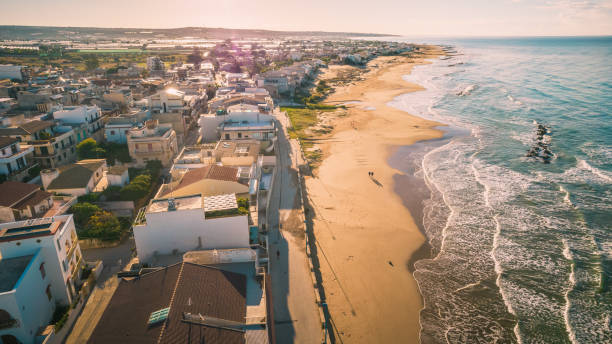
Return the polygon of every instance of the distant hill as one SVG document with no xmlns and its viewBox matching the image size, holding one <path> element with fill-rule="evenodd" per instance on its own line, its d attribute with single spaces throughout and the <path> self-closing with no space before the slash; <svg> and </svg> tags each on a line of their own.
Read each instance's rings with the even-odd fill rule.
<svg viewBox="0 0 612 344">
<path fill-rule="evenodd" d="M 266 38 L 271 39 L 293 37 L 315 37 L 324 39 L 362 37 L 373 37 L 394 36 L 383 34 L 372 34 L 341 32 L 303 31 L 281 31 L 219 28 L 192 27 L 165 29 L 125 28 L 66 27 L 26 26 L 13 26 L 1 25 L 0 30 L 0 40 L 30 40 L 34 39 L 51 40 L 74 40 L 85 41 L 108 40 L 123 38 L 136 39 L 171 39 L 187 37 L 214 39 L 233 39 Z"/>
</svg>

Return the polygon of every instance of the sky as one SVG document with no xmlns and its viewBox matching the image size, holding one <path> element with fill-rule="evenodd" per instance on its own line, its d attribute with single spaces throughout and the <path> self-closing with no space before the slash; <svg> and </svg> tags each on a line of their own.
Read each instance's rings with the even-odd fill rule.
<svg viewBox="0 0 612 344">
<path fill-rule="evenodd" d="M 170 28 L 194 26 L 254 29 L 326 31 L 394 34 L 408 36 L 553 36 L 576 35 L 612 35 L 612 0 L 417 0 L 300 0 L 83 0 L 0 0 L 0 25 L 77 26 L 95 27 Z"/>
</svg>

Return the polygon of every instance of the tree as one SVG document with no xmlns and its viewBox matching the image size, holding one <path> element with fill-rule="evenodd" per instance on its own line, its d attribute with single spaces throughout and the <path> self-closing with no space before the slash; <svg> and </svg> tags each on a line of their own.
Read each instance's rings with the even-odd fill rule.
<svg viewBox="0 0 612 344">
<path fill-rule="evenodd" d="M 201 52 L 199 48 L 195 47 L 192 53 L 187 56 L 187 62 L 192 63 L 195 65 L 196 69 L 199 69 L 201 64 L 203 60 Z"/>
<path fill-rule="evenodd" d="M 128 201 L 135 201 L 147 195 L 151 186 L 151 176 L 144 174 L 145 175 L 140 175 L 134 178 L 129 184 L 122 188 L 120 192 L 120 196 L 121 200 Z"/>
<path fill-rule="evenodd" d="M 102 158 L 106 156 L 106 151 L 102 148 L 98 146 L 97 142 L 92 138 L 88 138 L 80 142 L 77 146 L 77 154 L 80 160 L 81 159 Z"/>
<path fill-rule="evenodd" d="M 85 61 L 85 65 L 87 70 L 90 71 L 94 70 L 100 66 L 99 61 L 97 57 L 93 55 L 91 56 L 89 56 Z"/>
<path fill-rule="evenodd" d="M 121 232 L 121 226 L 119 220 L 112 213 L 105 211 L 100 211 L 91 216 L 86 226 L 85 231 L 81 233 L 85 237 L 99 238 L 105 240 L 114 240 L 119 239 Z"/>
<path fill-rule="evenodd" d="M 84 228 L 88 222 L 91 216 L 92 216 L 98 212 L 102 211 L 102 209 L 96 205 L 89 203 L 86 202 L 82 203 L 77 203 L 72 206 L 69 211 L 74 215 L 75 224 L 77 228 Z"/>
</svg>

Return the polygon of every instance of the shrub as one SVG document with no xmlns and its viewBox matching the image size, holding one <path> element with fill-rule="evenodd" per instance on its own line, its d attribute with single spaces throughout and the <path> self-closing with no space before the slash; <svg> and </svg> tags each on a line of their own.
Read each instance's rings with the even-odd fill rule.
<svg viewBox="0 0 612 344">
<path fill-rule="evenodd" d="M 100 211 L 91 216 L 82 234 L 83 237 L 97 238 L 104 240 L 116 240 L 120 238 L 121 234 L 121 226 L 118 219 L 112 213 L 105 211 Z"/>
<path fill-rule="evenodd" d="M 103 210 L 96 205 L 90 203 L 84 202 L 82 203 L 76 203 L 70 208 L 69 212 L 73 214 L 74 216 L 75 225 L 80 229 L 85 228 L 91 216 Z"/>
<path fill-rule="evenodd" d="M 51 323 L 54 324 L 55 330 L 56 332 L 60 330 L 65 324 L 68 318 L 69 314 L 70 307 L 66 305 L 61 305 L 57 304 L 54 312 L 52 318 Z"/>
<path fill-rule="evenodd" d="M 106 156 L 106 151 L 102 148 L 98 146 L 97 142 L 92 138 L 88 138 L 80 142 L 77 146 L 77 154 L 80 160 L 81 159 L 102 158 Z"/>
</svg>

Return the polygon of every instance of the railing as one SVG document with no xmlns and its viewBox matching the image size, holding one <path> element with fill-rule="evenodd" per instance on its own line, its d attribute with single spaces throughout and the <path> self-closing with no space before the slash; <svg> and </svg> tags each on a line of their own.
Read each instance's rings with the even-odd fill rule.
<svg viewBox="0 0 612 344">
<path fill-rule="evenodd" d="M 68 251 L 67 256 L 67 258 L 69 261 L 76 248 L 78 243 L 78 237 L 75 237 L 71 245 L 71 246 Z"/>
<path fill-rule="evenodd" d="M 77 202 L 77 197 L 71 197 L 66 203 L 60 207 L 58 209 L 54 215 L 62 214 L 66 212 L 71 206 Z M 55 200 L 55 197 L 54 198 Z"/>
<path fill-rule="evenodd" d="M 146 211 L 146 207 L 141 207 L 133 223 L 133 225 L 138 225 L 145 224 L 146 222 L 146 216 L 145 218 Z"/>
</svg>

